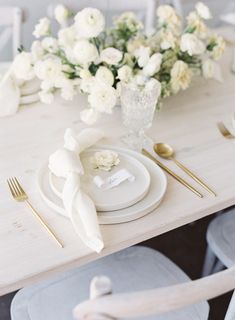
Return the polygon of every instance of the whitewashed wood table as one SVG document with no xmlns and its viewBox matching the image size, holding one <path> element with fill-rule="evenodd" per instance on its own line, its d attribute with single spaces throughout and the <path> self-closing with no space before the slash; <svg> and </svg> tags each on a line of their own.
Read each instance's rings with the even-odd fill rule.
<svg viewBox="0 0 235 320">
<path fill-rule="evenodd" d="M 4 294 L 67 269 L 78 266 L 181 226 L 206 216 L 229 206 L 235 204 L 235 140 L 227 140 L 221 136 L 216 126 L 217 121 L 228 120 L 235 107 L 235 76 L 230 73 L 231 49 L 227 49 L 222 62 L 224 77 L 224 83 L 219 83 L 212 81 L 199 80 L 188 90 L 166 100 L 162 111 L 157 115 L 149 134 L 156 142 L 167 142 L 175 147 L 178 159 L 182 161 L 207 182 L 219 195 L 215 198 L 193 183 L 205 195 L 203 199 L 199 198 L 169 176 L 166 196 L 158 209 L 140 219 L 125 224 L 101 226 L 105 247 L 101 254 L 96 254 L 84 246 L 74 231 L 69 221 L 53 212 L 44 204 L 39 195 L 36 183 L 36 174 L 38 169 L 51 153 L 62 144 L 64 131 L 68 126 L 80 131 L 84 126 L 79 119 L 79 111 L 86 103 L 86 97 L 81 97 L 71 104 L 58 100 L 51 106 L 39 104 L 24 107 L 13 117 L 0 119 L 0 295 Z M 6 179 L 12 176 L 18 177 L 28 193 L 33 204 L 53 228 L 65 245 L 64 250 L 57 247 L 47 234 L 33 217 L 25 204 L 13 201 L 6 183 Z M 113 116 L 104 118 L 98 125 L 104 129 L 108 137 L 104 143 L 120 144 L 119 138 L 123 133 L 120 116 L 120 111 L 118 107 Z M 188 179 L 174 164 L 166 160 L 166 164 L 184 177 Z"/>
</svg>

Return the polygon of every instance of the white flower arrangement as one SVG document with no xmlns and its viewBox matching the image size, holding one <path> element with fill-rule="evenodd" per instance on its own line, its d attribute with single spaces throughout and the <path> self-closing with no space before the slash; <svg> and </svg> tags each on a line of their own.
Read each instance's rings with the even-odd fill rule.
<svg viewBox="0 0 235 320">
<path fill-rule="evenodd" d="M 156 28 L 151 35 L 146 35 L 143 30 L 143 25 L 133 12 L 126 12 L 114 19 L 114 27 L 105 29 L 105 17 L 97 8 L 86 8 L 78 12 L 73 18 L 72 24 L 68 25 L 68 19 L 72 16 L 68 9 L 61 4 L 56 7 L 54 15 L 60 27 L 57 37 L 52 36 L 50 27 L 51 23 L 48 18 L 42 18 L 36 26 L 33 34 L 38 40 L 34 41 L 30 52 L 22 51 L 15 59 L 13 69 L 16 77 L 28 81 L 35 77 L 41 80 L 40 100 L 46 103 L 53 103 L 55 91 L 59 91 L 64 99 L 72 100 L 78 92 L 87 94 L 89 107 L 81 112 L 81 119 L 89 124 L 95 123 L 100 113 L 111 113 L 119 98 L 121 83 L 132 82 L 143 86 L 154 78 L 160 89 L 160 95 L 159 100 L 188 88 L 194 75 L 200 74 L 207 79 L 214 78 L 221 81 L 222 77 L 218 61 L 222 55 L 225 47 L 225 43 L 222 37 L 211 33 L 204 22 L 211 18 L 210 9 L 201 2 L 197 2 L 194 12 L 190 13 L 186 19 L 186 26 L 183 30 L 183 23 L 173 7 L 166 5 L 159 6 L 156 13 Z"/>
</svg>

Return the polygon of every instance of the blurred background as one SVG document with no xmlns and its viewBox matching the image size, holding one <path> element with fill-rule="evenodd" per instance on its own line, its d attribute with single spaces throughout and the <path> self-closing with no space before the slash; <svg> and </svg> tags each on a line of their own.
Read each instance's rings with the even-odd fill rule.
<svg viewBox="0 0 235 320">
<path fill-rule="evenodd" d="M 50 14 L 50 8 L 54 7 L 56 4 L 61 3 L 65 4 L 69 8 L 75 8 L 89 6 L 100 8 L 101 4 L 101 1 L 97 0 L 69 0 L 65 1 L 39 0 L 30 1 L 24 0 L 0 0 L 0 8 L 4 6 L 12 6 L 21 7 L 23 15 L 21 38 L 21 42 L 25 49 L 29 49 L 33 39 L 32 33 L 35 25 L 39 19 Z M 234 1 L 228 0 L 205 0 L 204 2 L 209 6 L 213 14 L 214 19 L 209 23 L 213 26 L 218 26 L 222 23 L 219 18 L 220 14 Z M 3 50 L 0 51 L 0 61 L 10 61 L 12 58 L 12 52 L 11 37 L 9 32 L 4 35 L 4 43 L 6 39 L 6 44 Z M 112 2 L 117 0 L 102 0 L 102 11 L 104 12 L 109 24 L 111 19 L 112 13 Z M 191 10 L 197 1 L 198 0 L 177 0 L 175 2 L 181 3 L 183 8 L 182 12 L 184 16 Z M 154 0 L 156 1 L 156 5 L 162 3 L 173 3 L 173 1 Z M 1 21 L 0 22 L 0 40 L 3 29 Z M 134 8 L 136 0 L 127 0 L 128 2 L 132 2 Z M 0 15 L 1 18 L 1 12 Z"/>
</svg>

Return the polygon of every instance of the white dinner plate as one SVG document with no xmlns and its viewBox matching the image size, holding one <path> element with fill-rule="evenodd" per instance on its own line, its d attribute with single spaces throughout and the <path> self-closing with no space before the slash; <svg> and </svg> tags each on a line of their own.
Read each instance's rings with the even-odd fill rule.
<svg viewBox="0 0 235 320">
<path fill-rule="evenodd" d="M 113 168 L 110 172 L 94 169 L 92 163 L 90 161 L 95 152 L 102 151 L 102 148 L 90 148 L 89 150 L 82 153 L 81 157 L 81 161 L 83 165 L 85 174 L 81 178 L 81 184 L 82 188 L 92 199 L 98 211 L 110 211 L 122 209 L 132 205 L 144 198 L 148 191 L 150 186 L 150 174 L 142 163 L 131 156 L 124 153 L 118 153 L 120 161 L 119 165 Z M 105 181 L 109 177 L 124 168 L 130 172 L 136 179 L 132 182 L 128 181 L 129 180 L 123 182 L 118 186 L 108 190 L 104 190 L 97 187 L 93 181 L 94 177 L 98 175 Z M 49 175 L 49 183 L 52 190 L 58 197 L 62 199 L 62 192 L 65 181 L 65 179 L 57 177 L 50 172 L 46 164 L 41 174 Z"/>
<path fill-rule="evenodd" d="M 167 183 L 166 177 L 161 168 L 160 168 L 152 161 L 146 157 L 139 153 L 121 148 L 101 145 L 96 148 L 113 150 L 119 154 L 129 155 L 142 163 L 148 171 L 151 177 L 150 187 L 149 190 L 144 198 L 133 205 L 119 210 L 111 211 L 98 211 L 98 219 L 100 224 L 113 224 L 126 222 L 134 220 L 139 218 L 149 213 L 155 209 L 160 203 L 163 198 L 166 191 Z M 51 208 L 58 213 L 62 215 L 67 217 L 66 213 L 63 206 L 62 201 L 52 190 L 50 186 L 49 180 L 49 176 L 48 171 L 45 171 L 45 165 L 39 171 L 38 175 L 38 179 L 39 191 L 43 199 L 47 204 Z"/>
</svg>

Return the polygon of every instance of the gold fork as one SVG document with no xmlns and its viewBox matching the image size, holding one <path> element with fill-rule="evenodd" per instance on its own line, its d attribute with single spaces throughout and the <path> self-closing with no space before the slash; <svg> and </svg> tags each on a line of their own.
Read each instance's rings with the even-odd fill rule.
<svg viewBox="0 0 235 320">
<path fill-rule="evenodd" d="M 7 180 L 8 185 L 12 195 L 15 200 L 21 202 L 23 201 L 26 202 L 34 214 L 35 216 L 47 231 L 53 238 L 60 247 L 63 248 L 63 246 L 62 244 L 55 234 L 46 223 L 43 219 L 37 212 L 30 203 L 28 199 L 28 195 L 26 193 L 23 189 L 18 180 L 14 177 Z"/>
<path fill-rule="evenodd" d="M 217 123 L 218 128 L 220 132 L 225 138 L 230 139 L 235 138 L 235 134 L 234 136 L 225 126 L 222 122 L 218 122 L 220 123 Z"/>
</svg>

